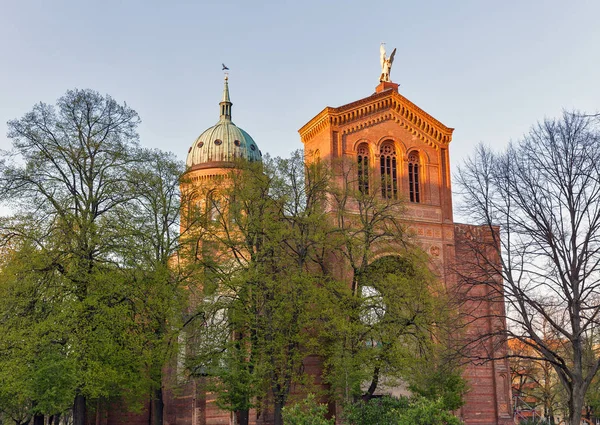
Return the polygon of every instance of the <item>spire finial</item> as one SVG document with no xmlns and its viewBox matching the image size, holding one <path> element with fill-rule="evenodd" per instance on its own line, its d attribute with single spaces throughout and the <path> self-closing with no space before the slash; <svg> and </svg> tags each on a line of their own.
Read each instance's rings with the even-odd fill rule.
<svg viewBox="0 0 600 425">
<path fill-rule="evenodd" d="M 228 74 L 226 71 L 224 79 L 224 87 L 222 99 L 220 103 L 219 102 L 220 108 L 220 120 L 231 120 L 231 111 L 232 103 L 230 100 L 228 82 Z"/>
<path fill-rule="evenodd" d="M 224 82 L 224 89 L 223 93 L 222 102 L 230 102 L 229 92 L 228 83 L 228 73 L 225 73 Z"/>
</svg>

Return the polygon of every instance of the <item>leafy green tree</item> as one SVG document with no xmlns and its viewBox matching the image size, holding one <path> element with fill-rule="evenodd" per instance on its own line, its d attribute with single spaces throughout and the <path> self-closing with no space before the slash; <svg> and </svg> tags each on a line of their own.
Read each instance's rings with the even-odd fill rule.
<svg viewBox="0 0 600 425">
<path fill-rule="evenodd" d="M 0 325 L 4 335 L 0 342 L 0 410 L 17 423 L 28 423 L 31 418 L 41 412 L 62 412 L 72 401 L 69 382 L 64 381 L 73 378 L 75 372 L 65 360 L 65 347 L 61 340 L 60 325 L 52 314 L 52 307 L 57 291 L 47 292 L 45 301 L 35 295 L 49 281 L 59 286 L 60 282 L 51 273 L 43 272 L 49 266 L 48 258 L 42 255 L 29 245 L 25 245 L 6 252 L 2 257 L 0 273 Z M 32 273 L 31 269 L 39 269 L 40 273 Z"/>
<path fill-rule="evenodd" d="M 89 291 L 94 296 L 85 303 L 85 308 L 93 310 L 96 314 L 84 316 L 77 330 L 90 333 L 84 339 L 80 333 L 72 336 L 73 318 L 84 307 L 68 294 L 71 285 L 54 268 L 52 254 L 42 249 L 25 246 L 16 249 L 13 258 L 3 263 L 1 285 L 4 296 L 2 330 L 7 334 L 2 343 L 2 371 L 3 391 L 11 390 L 6 399 L 19 403 L 14 408 L 22 409 L 27 404 L 34 415 L 60 414 L 72 403 L 78 385 L 88 379 L 94 382 L 92 398 L 108 397 L 122 395 L 115 388 L 128 388 L 136 393 L 140 393 L 142 363 L 131 357 L 140 342 L 136 333 L 131 332 L 135 325 L 132 312 L 123 305 L 110 306 L 110 302 L 123 295 L 125 287 L 120 274 L 116 272 L 107 272 L 90 280 Z M 87 367 L 83 377 L 78 367 L 78 358 L 73 354 L 85 348 L 73 345 L 85 343 Z"/>
<path fill-rule="evenodd" d="M 369 424 L 376 425 L 396 425 L 398 421 L 398 412 L 409 408 L 410 402 L 407 397 L 396 398 L 388 396 L 378 398 L 373 398 L 365 402 L 361 401 L 352 403 L 347 403 L 344 407 L 344 419 L 351 425 L 365 425 Z"/>
<path fill-rule="evenodd" d="M 441 290 L 425 256 L 412 242 L 401 220 L 402 202 L 350 191 L 347 184 L 343 192 L 337 185 L 335 175 L 320 162 L 305 164 L 303 153 L 296 153 L 289 159 L 266 160 L 262 164 L 242 162 L 219 186 L 202 186 L 195 195 L 200 205 L 189 211 L 197 215 L 188 220 L 198 227 L 188 231 L 190 238 L 187 251 L 202 271 L 200 301 L 195 315 L 198 319 L 190 342 L 197 348 L 190 367 L 195 374 L 216 378 L 208 380 L 218 392 L 220 407 L 237 412 L 240 423 L 246 423 L 248 410 L 256 405 L 263 412 L 273 412 L 276 424 L 282 423 L 281 413 L 294 384 L 309 388 L 313 379 L 303 371 L 304 360 L 311 355 L 319 355 L 324 364 L 331 395 L 343 394 L 347 400 L 372 397 L 381 380 L 390 385 L 409 380 L 415 369 L 426 369 L 441 355 L 448 316 Z M 376 260 L 374 252 L 384 246 L 396 255 Z M 351 269 L 350 282 L 337 269 L 348 265 Z M 367 391 L 361 389 L 365 382 L 369 383 Z"/>
<path fill-rule="evenodd" d="M 301 153 L 296 153 L 290 160 L 266 160 L 262 163 L 240 163 L 219 192 L 207 187 L 207 193 L 196 195 L 207 202 L 201 210 L 198 231 L 188 233 L 201 235 L 202 250 L 196 261 L 204 270 L 202 302 L 199 306 L 202 322 L 197 326 L 194 338 L 199 344 L 192 368 L 218 378 L 213 382 L 219 392 L 219 402 L 222 407 L 237 412 L 240 423 L 247 423 L 249 409 L 257 404 L 265 411 L 273 412 L 277 425 L 282 421 L 282 410 L 294 384 L 307 382 L 303 369 L 303 359 L 314 350 L 316 341 L 314 329 L 319 320 L 319 310 L 326 298 L 321 296 L 328 281 L 312 269 L 316 247 L 324 238 L 322 233 L 327 221 L 319 202 L 323 199 L 326 179 L 315 169 L 306 168 Z M 190 245 L 197 248 L 197 241 Z"/>
<path fill-rule="evenodd" d="M 137 112 L 91 90 L 72 90 L 58 100 L 56 107 L 41 103 L 20 119 L 9 122 L 9 136 L 13 141 L 13 151 L 4 153 L 0 171 L 0 201 L 12 207 L 13 215 L 2 221 L 2 236 L 7 254 L 0 283 L 7 302 L 2 305 L 0 327 L 8 336 L 0 352 L 0 363 L 16 366 L 4 370 L 3 379 L 21 384 L 7 388 L 35 414 L 54 414 L 64 410 L 67 398 L 72 401 L 74 425 L 84 425 L 87 415 L 86 410 L 93 400 L 123 399 L 131 404 L 161 384 L 156 372 L 165 357 L 172 333 L 166 325 L 178 308 L 171 301 L 177 298 L 178 278 L 168 269 L 169 257 L 175 249 L 178 211 L 177 175 L 182 169 L 172 157 L 139 149 L 136 129 L 139 119 Z"/>
<path fill-rule="evenodd" d="M 457 411 L 464 403 L 463 397 L 467 389 L 467 385 L 461 374 L 461 369 L 456 367 L 453 362 L 443 358 L 441 359 L 430 359 L 429 368 L 416 369 L 413 376 L 409 380 L 409 390 L 415 395 L 431 400 L 439 401 L 443 409 L 450 411 Z"/>
<path fill-rule="evenodd" d="M 381 190 L 374 184 L 367 191 L 358 187 L 356 164 L 344 161 L 334 164 L 335 176 L 330 198 L 333 222 L 336 230 L 333 248 L 333 263 L 341 263 L 350 270 L 349 279 L 351 287 L 350 298 L 342 301 L 343 308 L 330 329 L 329 340 L 326 344 L 327 378 L 336 394 L 341 394 L 346 403 L 362 398 L 369 400 L 384 380 L 387 386 L 411 382 L 422 371 L 434 371 L 431 365 L 447 359 L 447 369 L 456 374 L 457 365 L 444 352 L 455 322 L 443 288 L 433 272 L 434 266 L 426 255 L 416 244 L 402 219 L 404 212 L 404 200 L 381 196 Z"/>
<path fill-rule="evenodd" d="M 153 387 L 151 411 L 154 425 L 163 424 L 164 400 L 163 366 L 176 354 L 178 336 L 182 326 L 182 313 L 187 302 L 184 289 L 188 276 L 188 269 L 177 254 L 180 244 L 180 226 L 181 204 L 187 202 L 179 190 L 180 177 L 184 171 L 183 164 L 171 154 L 156 150 L 139 151 L 139 161 L 129 174 L 132 199 L 122 206 L 120 215 L 121 221 L 115 232 L 114 239 L 122 242 L 115 252 L 122 263 L 122 268 L 135 291 L 136 314 L 140 318 L 138 325 L 145 336 L 144 347 L 149 376 Z"/>
</svg>

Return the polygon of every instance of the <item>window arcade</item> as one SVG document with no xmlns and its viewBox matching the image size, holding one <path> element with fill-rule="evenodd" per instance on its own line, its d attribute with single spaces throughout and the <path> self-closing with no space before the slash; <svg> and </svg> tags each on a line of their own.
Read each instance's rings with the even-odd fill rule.
<svg viewBox="0 0 600 425">
<path fill-rule="evenodd" d="M 397 166 L 396 151 L 394 145 L 390 142 L 385 142 L 380 149 L 380 163 L 381 185 L 381 189 L 382 197 L 390 199 L 398 199 L 397 170 Z"/>
<path fill-rule="evenodd" d="M 358 188 L 360 192 L 366 195 L 369 193 L 369 149 L 367 143 L 362 143 L 358 148 L 358 154 L 357 158 L 358 164 Z"/>
<path fill-rule="evenodd" d="M 419 203 L 421 202 L 420 185 L 419 173 L 420 169 L 420 165 L 418 152 L 413 151 L 409 154 L 408 159 L 408 168 L 409 190 L 409 198 L 410 202 Z"/>
</svg>

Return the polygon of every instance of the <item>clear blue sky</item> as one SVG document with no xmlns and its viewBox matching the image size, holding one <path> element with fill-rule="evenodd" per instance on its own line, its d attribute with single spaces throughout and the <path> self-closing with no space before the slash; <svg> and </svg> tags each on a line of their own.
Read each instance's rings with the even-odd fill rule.
<svg viewBox="0 0 600 425">
<path fill-rule="evenodd" d="M 595 112 L 600 109 L 600 2 L 596 0 L 566 2 L 557 0 L 521 1 L 400 1 L 222 1 L 56 1 L 0 0 L 0 148 L 7 149 L 6 120 L 23 116 L 37 102 L 53 103 L 69 88 L 92 88 L 129 104 L 142 116 L 140 131 L 142 144 L 175 152 L 182 160 L 198 134 L 217 121 L 223 78 L 221 62 L 231 67 L 230 83 L 234 122 L 252 135 L 263 152 L 281 156 L 301 147 L 297 130 L 325 106 L 338 106 L 372 94 L 379 78 L 379 42 L 398 48 L 391 79 L 400 84 L 400 92 L 446 125 L 456 128 L 451 150 L 453 168 L 481 141 L 497 147 L 521 136 L 536 120 L 559 115 L 563 107 Z"/>
</svg>

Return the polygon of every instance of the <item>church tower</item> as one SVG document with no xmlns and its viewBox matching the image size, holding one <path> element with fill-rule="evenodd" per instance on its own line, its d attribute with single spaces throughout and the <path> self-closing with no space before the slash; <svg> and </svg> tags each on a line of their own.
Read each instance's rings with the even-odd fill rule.
<svg viewBox="0 0 600 425">
<path fill-rule="evenodd" d="M 334 168 L 339 160 L 355 163 L 356 174 L 353 179 L 359 191 L 374 194 L 377 190 L 382 198 L 404 199 L 406 207 L 401 218 L 415 234 L 421 246 L 430 256 L 433 267 L 448 289 L 454 287 L 457 280 L 453 268 L 457 263 L 457 253 L 464 254 L 465 235 L 472 234 L 473 226 L 454 223 L 453 217 L 449 151 L 453 130 L 440 122 L 399 93 L 397 84 L 390 81 L 389 74 L 395 50 L 388 59 L 382 46 L 381 60 L 382 70 L 379 84 L 371 96 L 337 107 L 326 107 L 303 126 L 299 131 L 307 158 L 317 157 Z M 467 425 L 513 424 L 510 406 L 510 376 L 507 359 L 486 362 L 482 365 L 468 364 L 464 375 L 470 388 L 460 415 Z M 506 325 L 493 320 L 491 310 L 504 308 L 501 301 L 484 306 L 469 307 L 469 313 L 477 315 L 471 326 L 485 328 Z M 506 348 L 505 342 L 501 347 L 493 347 L 500 356 Z"/>
<path fill-rule="evenodd" d="M 181 229 L 183 234 L 199 226 L 191 224 L 191 217 L 202 214 L 207 214 L 209 219 L 214 219 L 212 214 L 220 214 L 225 206 L 221 201 L 222 192 L 227 187 L 232 172 L 241 160 L 257 162 L 262 160 L 262 154 L 253 138 L 245 131 L 232 122 L 232 103 L 230 99 L 228 75 L 225 75 L 223 94 L 219 106 L 219 121 L 201 133 L 192 144 L 188 151 L 186 162 L 186 171 L 181 179 L 182 209 Z M 166 388 L 164 414 L 164 424 L 178 424 L 205 425 L 230 424 L 235 422 L 232 413 L 219 409 L 215 401 L 217 395 L 206 391 L 204 378 L 181 378 L 185 375 L 185 365 L 178 359 L 168 371 L 170 385 Z M 195 235 L 199 245 L 207 241 L 207 236 Z"/>
<path fill-rule="evenodd" d="M 232 103 L 230 99 L 228 77 L 226 73 L 222 98 L 219 104 L 219 121 L 214 125 L 203 131 L 188 150 L 186 162 L 186 171 L 182 177 L 181 189 L 183 210 L 181 224 L 182 234 L 190 223 L 190 218 L 201 211 L 210 215 L 218 213 L 221 207 L 219 193 L 227 184 L 227 180 L 240 160 L 254 162 L 262 160 L 262 153 L 253 139 L 246 131 L 232 123 Z"/>
</svg>

